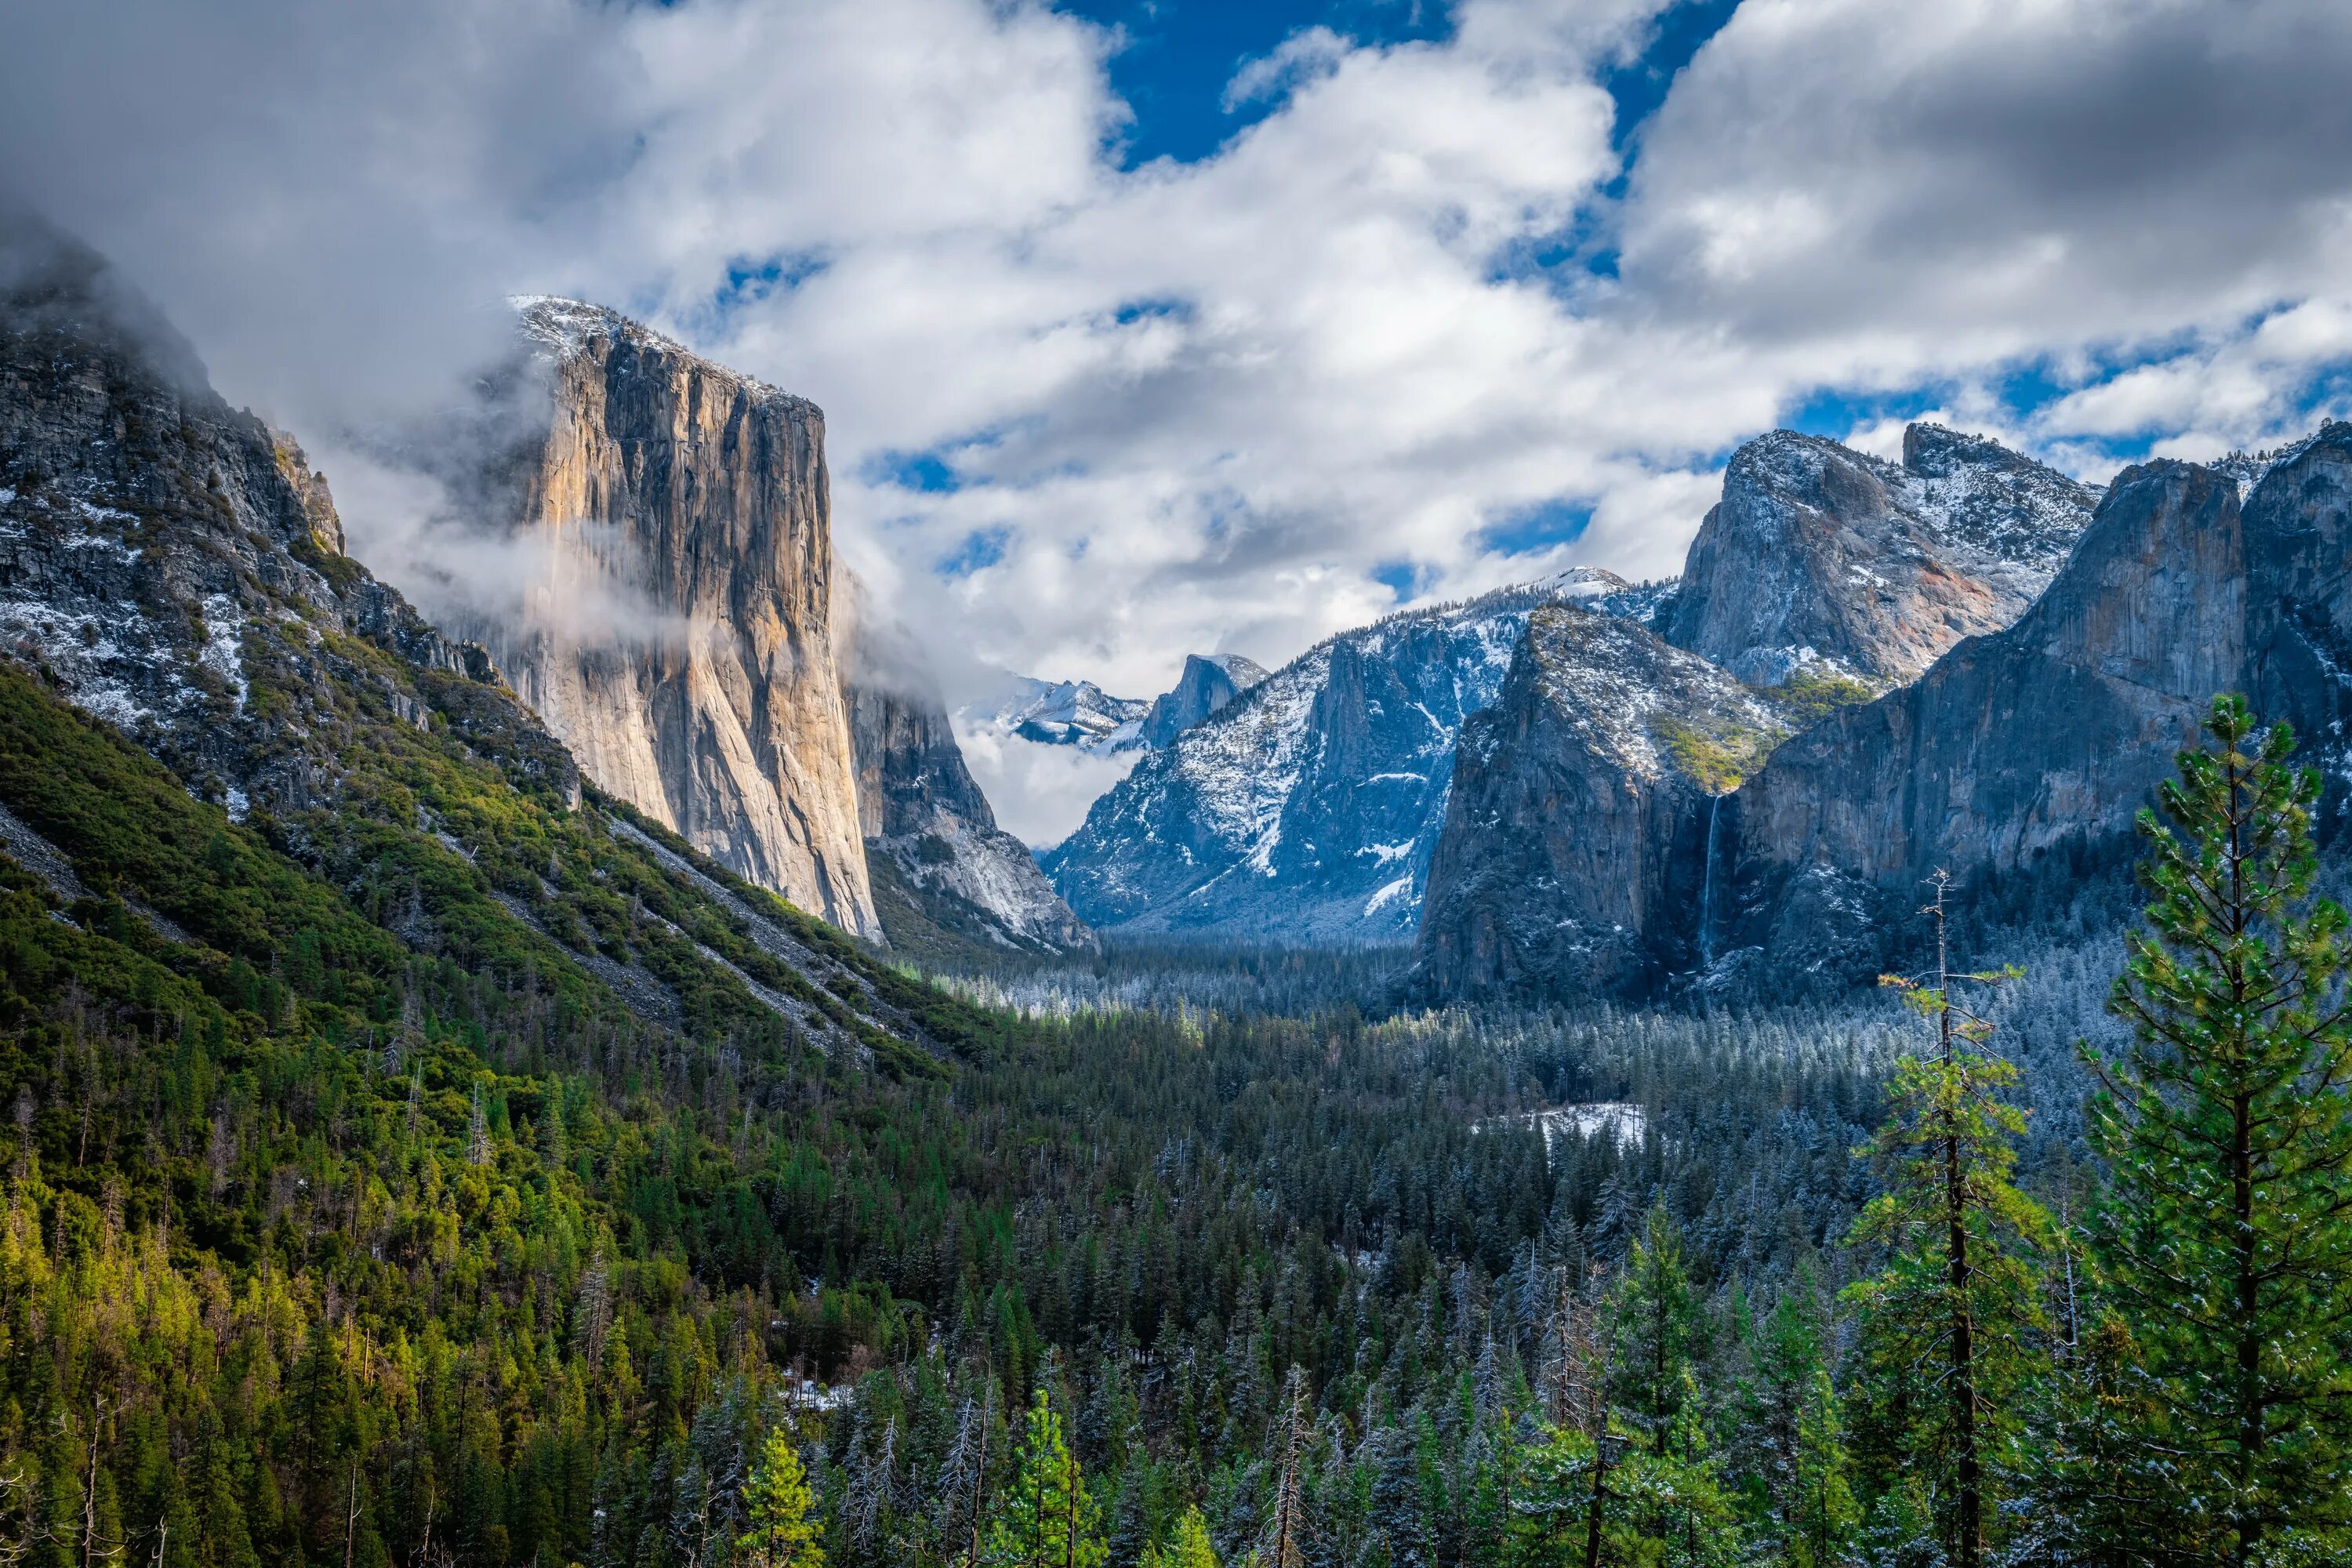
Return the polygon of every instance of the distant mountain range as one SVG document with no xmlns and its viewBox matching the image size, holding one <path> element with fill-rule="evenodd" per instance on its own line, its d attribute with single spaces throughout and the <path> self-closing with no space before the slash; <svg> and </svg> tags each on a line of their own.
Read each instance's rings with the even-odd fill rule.
<svg viewBox="0 0 2352 1568">
<path fill-rule="evenodd" d="M 1040 744 L 1070 746 L 1093 754 L 1107 755 L 1165 746 L 1178 732 L 1198 723 L 1266 677 L 1264 668 L 1243 655 L 1189 655 L 1176 687 L 1150 700 L 1113 697 L 1090 680 L 1050 681 L 1008 675 L 998 696 L 961 708 L 956 717 L 970 727 Z"/>
<path fill-rule="evenodd" d="M 1631 610 L 1656 598 L 1609 574 L 1586 569 L 1458 604 L 1402 614 L 1322 642 L 1151 756 L 1097 803 L 1077 832 L 1042 858 L 1065 899 L 1091 923 L 1148 932 L 1188 931 L 1244 940 L 1340 942 L 1407 940 L 1417 927 L 1424 878 L 1452 775 L 1454 740 L 1465 718 L 1493 702 L 1530 614 L 1542 605 L 1594 604 Z"/>
</svg>

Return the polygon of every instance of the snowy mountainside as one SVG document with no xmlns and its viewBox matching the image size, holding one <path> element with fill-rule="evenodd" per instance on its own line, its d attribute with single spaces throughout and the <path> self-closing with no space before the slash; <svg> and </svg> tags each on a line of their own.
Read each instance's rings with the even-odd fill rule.
<svg viewBox="0 0 2352 1568">
<path fill-rule="evenodd" d="M 1098 754 L 1108 754 L 1138 746 L 1138 732 L 1151 705 L 1148 700 L 1112 697 L 1093 682 L 1084 680 L 1051 682 L 1026 677 L 1008 676 L 1001 696 L 961 708 L 956 717 L 970 728 L 1045 744 L 1068 745 Z"/>
<path fill-rule="evenodd" d="M 1499 590 L 1465 603 L 1407 612 L 1326 640 L 1141 762 L 1129 777 L 1097 801 L 1079 830 L 1045 858 L 1046 868 L 1069 905 L 1089 923 L 1142 932 L 1202 931 L 1244 940 L 1273 938 L 1332 943 L 1408 941 L 1416 927 L 1429 859 L 1443 818 L 1461 722 L 1495 700 L 1532 611 L 1544 605 L 1595 601 L 1625 586 L 1580 578 Z"/>
</svg>

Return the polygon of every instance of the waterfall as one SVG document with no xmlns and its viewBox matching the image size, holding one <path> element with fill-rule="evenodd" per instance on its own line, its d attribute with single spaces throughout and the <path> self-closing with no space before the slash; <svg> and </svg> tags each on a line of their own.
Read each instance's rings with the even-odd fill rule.
<svg viewBox="0 0 2352 1568">
<path fill-rule="evenodd" d="M 1722 795 L 1710 795 L 1709 817 L 1704 849 L 1702 893 L 1698 924 L 1698 943 L 1702 967 L 1710 965 L 1713 959 L 1713 885 L 1716 859 L 1717 832 Z"/>
</svg>

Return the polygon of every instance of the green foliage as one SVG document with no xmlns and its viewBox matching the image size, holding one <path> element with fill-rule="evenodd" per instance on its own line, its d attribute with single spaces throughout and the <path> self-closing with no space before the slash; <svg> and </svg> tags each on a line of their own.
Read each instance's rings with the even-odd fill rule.
<svg viewBox="0 0 2352 1568">
<path fill-rule="evenodd" d="M 2113 1059 L 2094 1058 L 2103 1089 L 2092 1105 L 2092 1134 L 2113 1175 L 2095 1237 L 2098 1257 L 2137 1356 L 2146 1420 L 2128 1435 L 2143 1502 L 2177 1519 L 2189 1545 L 2216 1560 L 2246 1563 L 2283 1531 L 2352 1523 L 2344 1481 L 2352 1463 L 2352 1047 L 2345 1009 L 2346 911 L 2310 894 L 2316 866 L 2309 823 L 2319 779 L 2289 764 L 2294 741 L 2285 725 L 2260 728 L 2241 697 L 2217 697 L 2206 723 L 2211 749 L 2181 753 L 2179 778 L 2160 792 L 2168 825 L 2146 812 L 2147 929 L 2131 933 L 2129 968 L 2116 983 L 2112 1009 L 2133 1028 L 2133 1045 Z"/>
<path fill-rule="evenodd" d="M 1931 1478 L 1938 1534 L 1962 1568 L 1977 1563 L 2000 1527 L 2003 1479 L 2023 1438 L 2022 1395 L 2038 1373 L 2032 1337 L 2043 1325 L 2032 1257 L 2051 1237 L 2047 1215 L 2014 1184 L 2015 1144 L 2026 1131 L 2024 1114 L 2003 1098 L 2018 1082 L 2014 1066 L 1980 1049 L 1992 1029 L 1953 994 L 1955 982 L 1991 984 L 2017 977 L 2013 970 L 1964 974 L 1949 970 L 1943 935 L 1948 879 L 1938 873 L 1931 912 L 1938 935 L 1933 983 L 1885 976 L 1936 1028 L 1936 1052 L 1898 1061 L 1887 1091 L 1888 1119 L 1867 1151 L 1885 1171 L 1886 1189 L 1863 1211 L 1852 1240 L 1883 1257 L 1880 1269 L 1845 1292 L 1863 1329 L 1863 1395 L 1873 1465 L 1882 1487 L 1901 1476 Z"/>
<path fill-rule="evenodd" d="M 744 1491 L 744 1505 L 749 1528 L 736 1543 L 744 1555 L 744 1568 L 824 1568 L 824 1560 L 816 1522 L 811 1517 L 815 1503 L 791 1432 L 780 1425 L 770 1431 L 761 1447 L 759 1464 Z"/>
<path fill-rule="evenodd" d="M 1662 714 L 1652 719 L 1652 728 L 1680 772 L 1692 778 L 1708 794 L 1728 794 L 1759 767 L 1788 732 L 1778 727 L 1760 727 L 1721 717 L 1698 724 Z"/>
<path fill-rule="evenodd" d="M 1051 1406 L 1045 1388 L 1038 1388 L 1027 1415 L 1025 1433 L 1015 1476 L 998 1502 L 982 1560 L 990 1568 L 1098 1568 L 1108 1554 L 1099 1532 L 1099 1511 L 1064 1439 L 1060 1419 Z"/>
<path fill-rule="evenodd" d="M 1810 667 L 1794 671 L 1781 685 L 1762 689 L 1762 694 L 1778 703 L 1797 730 L 1806 729 L 1840 709 L 1869 702 L 1877 697 L 1880 691 L 1863 680 L 1820 667 Z"/>
</svg>

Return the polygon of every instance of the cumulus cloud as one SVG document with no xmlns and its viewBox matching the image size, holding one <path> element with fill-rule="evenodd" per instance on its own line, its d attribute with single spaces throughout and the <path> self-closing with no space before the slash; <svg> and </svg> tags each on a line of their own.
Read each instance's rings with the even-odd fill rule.
<svg viewBox="0 0 2352 1568">
<path fill-rule="evenodd" d="M 1119 37 L 1041 4 L 984 0 L 697 0 L 655 8 L 554 0 L 378 0 L 325 8 L 289 0 L 85 0 L 20 14 L 0 61 L 0 175 L 118 258 L 180 321 L 226 387 L 308 436 L 447 402 L 503 332 L 502 295 L 548 289 L 606 300 L 826 407 L 841 551 L 898 616 L 920 630 L 943 680 L 988 665 L 1154 693 L 1194 650 L 1232 649 L 1272 665 L 1412 594 L 1444 598 L 1584 563 L 1649 577 L 1674 570 L 1732 444 L 1831 395 L 1859 443 L 1889 451 L 1905 416 L 1932 410 L 2092 475 L 2140 452 L 2261 444 L 2316 422 L 2352 353 L 2351 12 L 2334 0 L 1745 0 L 1640 127 L 1623 127 L 1605 83 L 1654 39 L 1664 0 L 1456 0 L 1445 41 L 1381 46 L 1315 26 L 1234 66 L 1224 97 L 1258 116 L 1208 159 L 1123 166 L 1116 152 L 1129 119 L 1105 68 Z M 407 584 L 464 568 L 460 543 L 415 523 L 416 505 L 331 464 L 354 541 Z M 1016 832 L 1051 839 L 1102 781 L 1063 757 L 973 760 Z M 1529 516 L 1578 520 L 1528 537 Z"/>
</svg>

